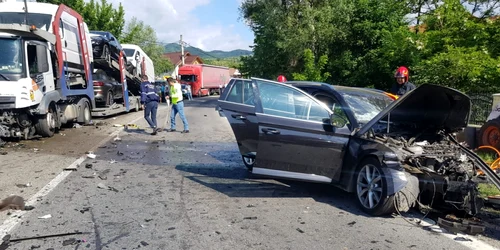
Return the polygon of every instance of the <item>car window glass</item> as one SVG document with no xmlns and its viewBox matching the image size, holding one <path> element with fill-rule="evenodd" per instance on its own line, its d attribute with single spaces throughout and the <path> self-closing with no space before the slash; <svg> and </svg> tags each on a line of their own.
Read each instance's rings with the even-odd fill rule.
<svg viewBox="0 0 500 250">
<path fill-rule="evenodd" d="M 298 119 L 316 121 L 323 121 L 324 119 L 329 117 L 329 112 L 325 107 L 317 103 L 311 98 L 293 88 L 279 84 L 261 81 L 256 81 L 259 89 L 264 114 L 267 114 Z"/>
<path fill-rule="evenodd" d="M 226 99 L 226 101 L 232 102 L 249 105 L 254 105 L 254 98 L 252 86 L 250 81 L 235 80 L 235 82 L 232 87 Z"/>
<path fill-rule="evenodd" d="M 321 94 L 317 94 L 316 93 L 315 98 L 322 102 L 333 111 L 336 115 L 345 119 L 348 123 L 349 125 L 349 120 L 347 116 L 343 107 L 341 106 L 339 101 L 334 97 L 327 95 Z"/>
</svg>

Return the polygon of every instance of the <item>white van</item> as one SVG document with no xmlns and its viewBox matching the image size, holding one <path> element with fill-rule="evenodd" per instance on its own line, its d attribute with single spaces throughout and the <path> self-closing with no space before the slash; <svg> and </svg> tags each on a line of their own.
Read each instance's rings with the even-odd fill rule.
<svg viewBox="0 0 500 250">
<path fill-rule="evenodd" d="M 127 58 L 127 62 L 131 64 L 135 70 L 134 74 L 137 76 L 142 77 L 142 67 L 141 69 L 142 63 L 141 63 L 144 59 L 145 71 L 149 81 L 155 81 L 155 77 L 154 66 L 152 61 L 149 57 L 139 46 L 131 44 L 122 44 L 122 47 Z"/>
<path fill-rule="evenodd" d="M 62 40 L 63 59 L 67 67 L 67 72 L 78 73 L 83 73 L 84 69 L 81 54 L 80 43 L 78 31 L 78 19 L 67 12 L 62 12 L 59 21 L 59 34 Z M 54 33 L 52 24 L 59 9 L 59 5 L 50 4 L 44 3 L 30 2 L 30 7 L 29 12 L 27 15 L 29 24 L 34 25 L 39 29 Z M 23 23 L 25 16 L 24 8 L 25 6 L 23 2 L 9 1 L 7 2 L 1 2 L 0 13 L 0 23 L 8 24 L 15 23 Z M 89 55 L 90 63 L 93 63 L 92 45 L 91 43 L 90 34 L 86 23 L 83 22 L 86 41 L 87 52 Z"/>
</svg>

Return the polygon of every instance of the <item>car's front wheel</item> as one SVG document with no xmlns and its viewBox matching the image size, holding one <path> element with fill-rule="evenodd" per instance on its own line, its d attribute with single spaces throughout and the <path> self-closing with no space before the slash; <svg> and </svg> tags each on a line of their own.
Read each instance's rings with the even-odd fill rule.
<svg viewBox="0 0 500 250">
<path fill-rule="evenodd" d="M 376 216 L 391 214 L 395 211 L 394 195 L 388 196 L 387 194 L 388 190 L 387 179 L 384 175 L 379 161 L 374 158 L 368 158 L 361 163 L 357 173 L 356 184 L 356 190 L 357 200 L 363 211 L 371 215 Z"/>
</svg>

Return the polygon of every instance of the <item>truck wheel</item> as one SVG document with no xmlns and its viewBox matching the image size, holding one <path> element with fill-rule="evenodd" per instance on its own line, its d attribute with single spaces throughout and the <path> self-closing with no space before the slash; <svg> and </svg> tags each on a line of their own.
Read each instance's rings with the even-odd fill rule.
<svg viewBox="0 0 500 250">
<path fill-rule="evenodd" d="M 134 111 L 136 112 L 140 111 L 140 105 L 138 100 L 136 100 L 135 107 Z"/>
<path fill-rule="evenodd" d="M 494 119 L 485 123 L 481 128 L 479 134 L 479 145 L 482 146 L 491 146 L 495 148 L 500 149 L 500 120 L 498 119 Z"/>
<path fill-rule="evenodd" d="M 40 136 L 45 137 L 52 137 L 54 134 L 56 130 L 57 119 L 57 115 L 54 108 L 53 109 L 53 105 L 51 105 L 48 110 L 47 114 L 43 115 L 39 118 L 37 123 L 35 126 L 36 131 Z"/>
<path fill-rule="evenodd" d="M 90 124 L 91 120 L 91 112 L 90 105 L 88 101 L 85 101 L 84 103 L 83 114 L 82 114 L 84 119 L 83 120 L 83 124 L 86 125 Z"/>
</svg>

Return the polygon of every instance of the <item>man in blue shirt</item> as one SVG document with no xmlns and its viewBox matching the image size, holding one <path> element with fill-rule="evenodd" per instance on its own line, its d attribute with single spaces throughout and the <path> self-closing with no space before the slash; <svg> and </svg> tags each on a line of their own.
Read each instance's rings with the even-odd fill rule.
<svg viewBox="0 0 500 250">
<path fill-rule="evenodd" d="M 141 103 L 144 110 L 144 117 L 153 131 L 150 135 L 156 135 L 158 131 L 157 124 L 157 112 L 159 99 L 159 95 L 156 92 L 155 85 L 148 81 L 148 77 L 144 74 L 142 78 L 141 89 Z"/>
</svg>

